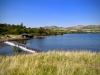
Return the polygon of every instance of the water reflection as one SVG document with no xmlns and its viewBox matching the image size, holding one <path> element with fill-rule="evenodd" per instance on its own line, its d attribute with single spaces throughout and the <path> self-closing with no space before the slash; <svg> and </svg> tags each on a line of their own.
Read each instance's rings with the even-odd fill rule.
<svg viewBox="0 0 100 75">
<path fill-rule="evenodd" d="M 16 42 L 24 44 L 28 43 L 27 42 L 26 40 L 17 40 Z"/>
<path fill-rule="evenodd" d="M 5 47 L 8 46 L 8 45 L 2 42 L 0 42 L 0 50 Z"/>
</svg>

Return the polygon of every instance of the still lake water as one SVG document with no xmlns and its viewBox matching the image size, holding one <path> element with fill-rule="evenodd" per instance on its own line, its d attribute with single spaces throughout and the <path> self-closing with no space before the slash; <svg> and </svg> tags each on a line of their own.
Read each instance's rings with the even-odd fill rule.
<svg viewBox="0 0 100 75">
<path fill-rule="evenodd" d="M 28 40 L 16 41 L 19 42 L 28 46 L 32 48 L 36 48 L 44 51 L 53 50 L 87 50 L 91 51 L 100 52 L 100 34 L 67 34 L 60 36 L 61 35 L 56 36 L 52 36 L 40 38 L 35 38 Z M 13 54 L 13 50 L 12 52 L 13 47 L 5 44 L 4 43 L 0 43 L 0 56 L 1 54 L 4 55 Z"/>
</svg>

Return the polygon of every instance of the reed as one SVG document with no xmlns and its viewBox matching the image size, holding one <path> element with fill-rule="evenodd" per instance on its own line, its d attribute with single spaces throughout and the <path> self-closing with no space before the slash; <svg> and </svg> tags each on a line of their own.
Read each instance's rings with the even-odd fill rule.
<svg viewBox="0 0 100 75">
<path fill-rule="evenodd" d="M 67 51 L 51 51 L 47 52 L 43 52 L 34 54 L 26 54 L 11 56 L 0 56 L 0 75 L 100 75 L 100 53 L 93 52 L 89 51 L 71 51 L 73 52 Z"/>
</svg>

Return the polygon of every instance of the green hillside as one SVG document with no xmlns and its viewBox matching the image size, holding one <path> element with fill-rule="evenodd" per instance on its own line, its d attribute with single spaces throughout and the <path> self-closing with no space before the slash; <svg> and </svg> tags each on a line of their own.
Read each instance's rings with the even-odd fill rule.
<svg viewBox="0 0 100 75">
<path fill-rule="evenodd" d="M 50 29 L 57 32 L 68 33 L 100 33 L 100 25 L 89 25 L 85 26 L 83 25 L 80 25 L 76 26 L 68 27 L 64 27 L 50 26 L 44 28 Z"/>
</svg>

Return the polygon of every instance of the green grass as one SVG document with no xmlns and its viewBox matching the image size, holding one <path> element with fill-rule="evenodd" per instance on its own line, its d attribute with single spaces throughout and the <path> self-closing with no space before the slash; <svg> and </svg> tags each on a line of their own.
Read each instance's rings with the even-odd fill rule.
<svg viewBox="0 0 100 75">
<path fill-rule="evenodd" d="M 50 52 L 45 52 L 34 54 L 26 54 L 11 56 L 0 56 L 0 75 L 100 75 L 100 53 L 98 53 L 87 51 L 75 51 L 71 52 L 67 51 L 68 52 L 62 51 L 48 51 Z"/>
<path fill-rule="evenodd" d="M 12 38 L 20 38 L 22 36 L 20 35 L 8 35 Z"/>
<path fill-rule="evenodd" d="M 22 36 L 20 35 L 8 35 L 9 36 L 11 37 L 9 38 L 20 38 Z M 5 38 L 7 38 L 7 35 L 1 35 L 3 36 L 0 36 L 0 37 Z"/>
</svg>

